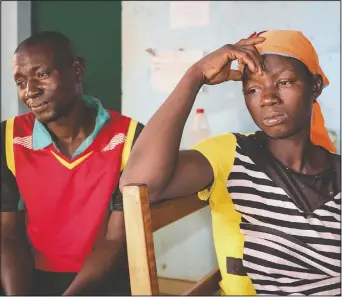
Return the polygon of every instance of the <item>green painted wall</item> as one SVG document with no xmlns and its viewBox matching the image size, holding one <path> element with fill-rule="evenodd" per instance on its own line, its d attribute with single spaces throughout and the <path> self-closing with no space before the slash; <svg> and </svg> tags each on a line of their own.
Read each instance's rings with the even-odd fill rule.
<svg viewBox="0 0 342 297">
<path fill-rule="evenodd" d="M 121 1 L 32 1 L 32 33 L 48 30 L 58 31 L 68 36 L 76 47 L 78 54 L 86 60 L 86 72 L 84 86 L 85 93 L 96 97 L 101 100 L 105 107 L 119 111 L 121 111 Z"/>
</svg>

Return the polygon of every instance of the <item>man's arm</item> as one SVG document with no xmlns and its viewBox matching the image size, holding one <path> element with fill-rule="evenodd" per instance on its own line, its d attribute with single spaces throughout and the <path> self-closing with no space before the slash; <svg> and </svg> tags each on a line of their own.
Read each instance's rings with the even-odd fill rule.
<svg viewBox="0 0 342 297">
<path fill-rule="evenodd" d="M 88 294 L 91 292 L 96 292 L 97 288 L 103 284 L 103 282 L 107 277 L 109 273 L 115 273 L 119 265 L 118 265 L 125 255 L 125 238 L 124 219 L 123 212 L 115 210 L 111 212 L 105 236 L 85 262 L 84 265 L 72 283 L 63 295 L 79 295 Z"/>
<path fill-rule="evenodd" d="M 25 212 L 18 210 L 18 205 L 20 198 L 18 187 L 14 176 L 7 165 L 5 144 L 6 134 L 6 122 L 1 122 L 1 141 L 0 145 L 1 153 L 1 225 L 1 284 L 6 295 L 27 295 L 31 294 L 32 284 L 32 277 L 34 269 L 34 263 L 33 258 L 26 234 Z"/>
<path fill-rule="evenodd" d="M 30 295 L 32 291 L 32 279 L 34 267 L 34 262 L 28 241 L 26 237 L 25 214 L 24 212 L 1 212 L 1 283 L 6 295 Z"/>
</svg>

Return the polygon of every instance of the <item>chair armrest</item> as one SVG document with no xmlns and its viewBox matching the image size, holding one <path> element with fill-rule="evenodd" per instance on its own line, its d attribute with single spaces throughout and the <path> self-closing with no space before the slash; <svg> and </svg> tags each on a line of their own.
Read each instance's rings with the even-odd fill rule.
<svg viewBox="0 0 342 297">
<path fill-rule="evenodd" d="M 221 275 L 218 267 L 217 267 L 212 270 L 185 292 L 181 295 L 184 296 L 194 296 L 213 295 L 219 290 L 220 290 L 219 282 L 221 281 Z"/>
<path fill-rule="evenodd" d="M 209 205 L 208 203 L 200 200 L 197 195 L 192 195 L 185 197 L 168 199 L 157 202 L 150 205 L 150 209 L 152 222 L 152 231 L 154 232 L 166 226 L 187 216 Z"/>
</svg>

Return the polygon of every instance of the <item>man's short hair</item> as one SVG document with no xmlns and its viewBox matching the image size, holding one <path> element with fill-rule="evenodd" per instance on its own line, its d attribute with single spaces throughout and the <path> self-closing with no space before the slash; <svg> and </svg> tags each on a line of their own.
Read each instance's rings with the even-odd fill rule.
<svg viewBox="0 0 342 297">
<path fill-rule="evenodd" d="M 47 46 L 55 52 L 56 56 L 56 63 L 72 63 L 76 56 L 76 51 L 73 45 L 67 36 L 59 32 L 49 31 L 44 31 L 33 35 L 29 37 L 20 43 L 16 49 L 14 53 L 15 54 L 19 52 L 24 51 L 27 47 L 34 46 Z"/>
</svg>

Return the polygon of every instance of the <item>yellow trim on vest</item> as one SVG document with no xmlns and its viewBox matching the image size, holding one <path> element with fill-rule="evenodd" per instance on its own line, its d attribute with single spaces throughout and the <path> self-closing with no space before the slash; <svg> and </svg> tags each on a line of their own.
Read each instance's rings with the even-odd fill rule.
<svg viewBox="0 0 342 297">
<path fill-rule="evenodd" d="M 5 147 L 6 153 L 6 162 L 9 169 L 13 174 L 15 176 L 16 173 L 15 170 L 14 152 L 13 147 L 13 132 L 14 122 L 14 118 L 12 118 L 7 120 L 6 125 Z"/>
<path fill-rule="evenodd" d="M 90 152 L 82 157 L 70 163 L 65 160 L 52 151 L 51 152 L 56 158 L 60 163 L 70 170 L 74 168 L 90 156 L 93 152 Z"/>
<path fill-rule="evenodd" d="M 131 119 L 126 138 L 122 154 L 121 172 L 126 166 L 131 150 L 136 130 L 138 123 L 138 121 Z"/>
</svg>

